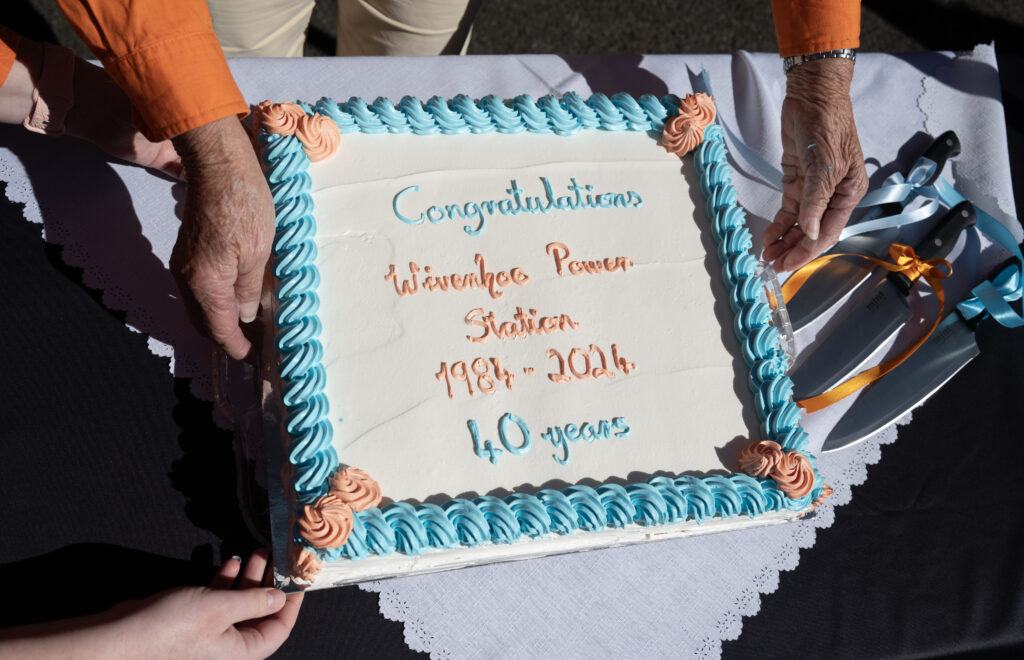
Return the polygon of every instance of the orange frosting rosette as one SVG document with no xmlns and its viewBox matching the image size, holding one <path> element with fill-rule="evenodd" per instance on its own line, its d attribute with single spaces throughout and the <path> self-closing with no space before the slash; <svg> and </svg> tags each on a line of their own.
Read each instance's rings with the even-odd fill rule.
<svg viewBox="0 0 1024 660">
<path fill-rule="evenodd" d="M 775 468 L 780 456 L 783 452 L 779 444 L 772 441 L 763 441 L 750 444 L 742 449 L 738 459 L 741 471 L 749 475 L 759 477 L 768 477 Z"/>
<path fill-rule="evenodd" d="M 661 143 L 667 152 L 682 156 L 691 151 L 703 141 L 703 128 L 694 120 L 678 114 L 666 123 L 661 138 Z"/>
<path fill-rule="evenodd" d="M 262 124 L 269 133 L 281 135 L 294 135 L 301 119 L 307 116 L 301 107 L 293 103 L 274 103 L 268 100 L 261 103 L 256 107 L 255 113 L 257 123 Z"/>
<path fill-rule="evenodd" d="M 679 109 L 680 115 L 696 120 L 699 126 L 703 128 L 711 124 L 714 120 L 716 116 L 716 111 L 714 100 L 706 94 L 702 93 L 688 94 L 680 103 Z"/>
<path fill-rule="evenodd" d="M 795 451 L 784 453 L 777 465 L 772 477 L 780 489 L 792 498 L 802 497 L 810 493 L 813 487 L 814 481 L 813 469 L 807 457 Z"/>
<path fill-rule="evenodd" d="M 661 144 L 668 152 L 681 156 L 687 154 L 703 141 L 703 129 L 714 121 L 716 115 L 716 111 L 713 99 L 705 93 L 688 94 L 680 103 L 677 115 L 666 121 L 661 139 Z"/>
<path fill-rule="evenodd" d="M 299 120 L 295 132 L 295 137 L 299 139 L 310 160 L 314 162 L 322 160 L 332 155 L 337 149 L 340 143 L 340 132 L 333 120 L 320 114 L 308 115 L 303 114 Z"/>
<path fill-rule="evenodd" d="M 322 568 L 322 563 L 314 552 L 300 546 L 293 546 L 292 551 L 292 576 L 296 579 L 312 583 Z"/>
<path fill-rule="evenodd" d="M 329 494 L 318 499 L 311 505 L 306 505 L 302 516 L 298 521 L 300 534 L 314 547 L 321 548 L 338 548 L 345 544 L 353 526 L 353 514 L 352 509 L 334 494 Z"/>
<path fill-rule="evenodd" d="M 329 484 L 330 492 L 344 502 L 355 511 L 362 511 L 368 508 L 378 506 L 382 499 L 382 493 L 379 484 L 363 470 L 351 467 L 346 467 L 337 471 L 331 478 Z"/>
<path fill-rule="evenodd" d="M 813 488 L 815 478 L 813 468 L 807 457 L 796 451 L 784 451 L 778 443 L 771 441 L 754 442 L 741 450 L 738 460 L 741 469 L 744 473 L 757 477 L 767 477 L 773 479 L 779 488 L 791 498 L 800 498 L 810 493 Z"/>
</svg>

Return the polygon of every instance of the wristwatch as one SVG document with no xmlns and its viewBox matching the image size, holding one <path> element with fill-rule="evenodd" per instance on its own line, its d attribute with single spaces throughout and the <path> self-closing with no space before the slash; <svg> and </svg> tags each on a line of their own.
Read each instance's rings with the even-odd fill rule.
<svg viewBox="0 0 1024 660">
<path fill-rule="evenodd" d="M 848 59 L 854 63 L 857 55 L 854 49 L 838 49 L 835 50 L 790 56 L 783 59 L 784 72 L 787 74 L 795 67 L 807 62 L 815 60 L 839 58 L 844 59 Z"/>
</svg>

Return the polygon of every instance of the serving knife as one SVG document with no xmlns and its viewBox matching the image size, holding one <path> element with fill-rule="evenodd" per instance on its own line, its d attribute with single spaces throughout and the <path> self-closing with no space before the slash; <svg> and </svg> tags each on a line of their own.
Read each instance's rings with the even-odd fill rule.
<svg viewBox="0 0 1024 660">
<path fill-rule="evenodd" d="M 910 316 L 908 297 L 915 283 L 902 273 L 891 272 L 843 318 L 841 322 L 790 376 L 794 383 L 794 399 L 803 399 L 820 394 L 858 371 L 906 322 Z M 976 223 L 976 216 L 971 203 L 965 200 L 950 210 L 914 249 L 921 260 L 942 259 L 950 253 L 962 231 Z"/>
<path fill-rule="evenodd" d="M 866 262 L 840 258 L 833 260 L 815 272 L 786 304 L 793 330 L 797 331 L 830 309 L 852 290 L 858 287 L 873 272 L 873 267 Z M 828 252 L 834 254 L 862 254 L 881 259 L 886 255 L 889 245 L 900 239 L 900 228 L 892 227 L 865 234 L 855 235 L 840 242 Z M 948 159 L 955 157 L 961 152 L 961 144 L 955 132 L 951 130 L 936 137 L 912 168 L 916 168 L 925 158 L 937 164 L 934 170 L 920 185 L 931 185 L 941 174 Z M 910 198 L 900 202 L 892 202 L 873 207 L 861 218 L 860 222 L 865 222 L 881 216 L 898 215 L 905 207 Z"/>
<path fill-rule="evenodd" d="M 823 452 L 834 451 L 857 443 L 889 425 L 926 400 L 980 353 L 975 334 L 980 317 L 966 321 L 958 310 L 954 310 L 943 321 L 935 331 L 900 367 L 866 389 L 839 421 L 826 438 L 822 448 Z"/>
</svg>

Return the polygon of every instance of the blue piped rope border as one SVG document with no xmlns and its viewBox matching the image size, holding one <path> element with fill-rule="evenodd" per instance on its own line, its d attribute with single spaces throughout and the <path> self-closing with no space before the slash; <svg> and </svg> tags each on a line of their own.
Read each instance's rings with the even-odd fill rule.
<svg viewBox="0 0 1024 660">
<path fill-rule="evenodd" d="M 606 484 L 593 488 L 577 484 L 562 491 L 547 489 L 534 494 L 516 493 L 504 498 L 453 499 L 442 506 L 401 502 L 357 512 L 348 541 L 339 549 L 314 549 L 326 561 L 396 553 L 418 555 L 429 549 L 516 542 L 519 538 L 618 528 L 631 524 L 650 526 L 716 517 L 755 516 L 774 511 L 801 511 L 824 494 L 824 482 L 809 451 L 807 434 L 799 426 L 800 412 L 792 400 L 792 383 L 785 374 L 788 364 L 766 303 L 761 302 L 745 211 L 738 205 L 721 126 L 709 125 L 694 158 L 735 319 L 734 328 L 750 371 L 749 381 L 764 437 L 808 457 L 815 472 L 812 493 L 792 500 L 772 480 L 744 475 L 655 477 L 625 486 Z M 297 138 L 260 133 L 259 140 L 278 219 L 273 249 L 277 304 L 275 344 L 279 352 L 286 429 L 291 440 L 286 453 L 292 468 L 291 482 L 298 508 L 327 493 L 327 480 L 339 465 L 328 418 L 318 293 L 319 273 L 314 263 L 316 227 L 308 168 L 310 163 Z M 413 97 L 403 97 L 397 105 L 382 97 L 370 103 L 355 97 L 341 104 L 326 98 L 302 109 L 330 117 L 343 133 L 487 134 L 528 132 L 569 136 L 584 130 L 629 131 L 660 131 L 666 119 L 676 114 L 677 96 L 594 95 L 586 100 L 571 91 L 560 98 L 522 95 L 508 102 L 489 95 L 476 101 L 462 94 L 448 101 L 436 96 L 424 103 Z M 296 533 L 293 542 L 307 545 Z"/>
</svg>

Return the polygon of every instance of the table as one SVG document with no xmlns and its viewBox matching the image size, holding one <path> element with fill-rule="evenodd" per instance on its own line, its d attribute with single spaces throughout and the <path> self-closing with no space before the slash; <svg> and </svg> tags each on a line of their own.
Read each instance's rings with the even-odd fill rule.
<svg viewBox="0 0 1024 660">
<path fill-rule="evenodd" d="M 16 219 L 21 210 L 5 205 L 3 256 L 8 267 L 3 285 L 10 316 L 3 337 L 5 372 L 3 418 L 5 539 L 1 571 L 13 590 L 68 594 L 41 607 L 23 607 L 11 624 L 99 610 L 118 600 L 200 580 L 220 558 L 243 553 L 252 543 L 235 504 L 229 433 L 211 423 L 205 344 L 189 336 L 175 317 L 174 286 L 161 261 L 176 228 L 166 219 L 170 200 L 181 203 L 181 189 L 168 185 L 152 197 L 137 193 L 144 173 L 105 164 L 88 146 L 31 142 L 5 128 L 0 143 L 15 146 L 29 176 L 38 208 L 25 213 L 43 219 L 50 246 L 40 241 L 38 226 Z M 1022 456 L 1013 439 L 1014 374 L 1024 373 L 1023 359 L 1008 330 L 983 326 L 979 339 L 984 353 L 918 413 L 881 464 L 870 468 L 872 479 L 826 532 L 811 527 L 745 589 L 694 639 L 686 626 L 656 632 L 679 650 L 716 655 L 722 639 L 739 634 L 740 616 L 758 614 L 744 623 L 744 635 L 721 649 L 741 656 L 770 649 L 851 655 L 929 652 L 1022 642 L 1022 573 L 1014 551 L 1022 535 L 1012 471 L 1003 479 L 991 477 Z M 768 86 L 723 102 L 723 114 L 735 118 L 734 107 L 779 95 L 778 81 L 758 80 L 759 57 L 479 58 L 446 61 L 445 81 L 423 79 L 438 63 L 382 61 L 280 63 L 279 75 L 266 75 L 266 64 L 234 63 L 249 100 L 316 96 L 291 90 L 302 71 L 301 86 L 318 92 L 340 73 L 351 75 L 351 95 L 478 93 L 473 84 L 505 96 L 546 88 L 643 92 L 662 80 L 685 84 L 690 69 L 708 66 L 720 97 L 751 84 Z M 404 640 L 440 655 L 491 655 L 484 633 L 480 647 L 455 647 L 433 627 L 416 623 L 415 606 L 384 584 L 389 615 L 409 620 L 404 629 L 376 614 L 376 595 L 350 588 L 311 594 L 283 657 L 331 656 L 345 643 L 353 654 L 407 654 Z M 968 68 L 973 80 L 986 71 L 983 54 L 960 63 L 940 54 L 901 58 L 862 56 L 854 96 L 880 84 L 894 93 L 916 75 L 925 102 L 935 102 Z M 1008 180 L 1005 152 L 995 148 L 984 163 L 964 152 L 973 180 L 1004 179 L 987 198 L 1006 207 Z M 865 133 L 881 121 L 942 132 L 918 116 L 863 119 L 857 106 L 864 144 L 884 137 Z M 879 446 L 863 444 L 834 501 L 842 502 Z M 795 573 L 783 573 L 780 591 L 761 601 L 759 592 L 775 590 L 778 568 L 796 568 L 798 543 L 811 544 Z M 761 117 L 762 129 L 740 126 L 767 143 L 750 145 L 771 152 L 771 117 Z M 773 193 L 754 181 L 744 203 L 761 209 Z M 883 166 L 896 159 L 905 138 L 875 152 Z M 159 341 L 175 343 L 174 378 L 169 372 Z M 964 108 L 932 108 L 935 123 L 943 112 L 964 123 Z M 997 99 L 983 97 L 977 112 L 990 112 Z M 591 640 L 606 651 L 622 640 Z M 17 181 L 9 170 L 0 169 L 0 179 Z M 950 420 L 947 409 L 971 410 Z M 148 332 L 150 337 L 127 330 L 126 323 Z M 981 443 L 998 443 L 1002 454 Z M 512 655 L 541 647 L 525 645 Z M 7 194 L 24 199 L 22 188 Z"/>
</svg>

